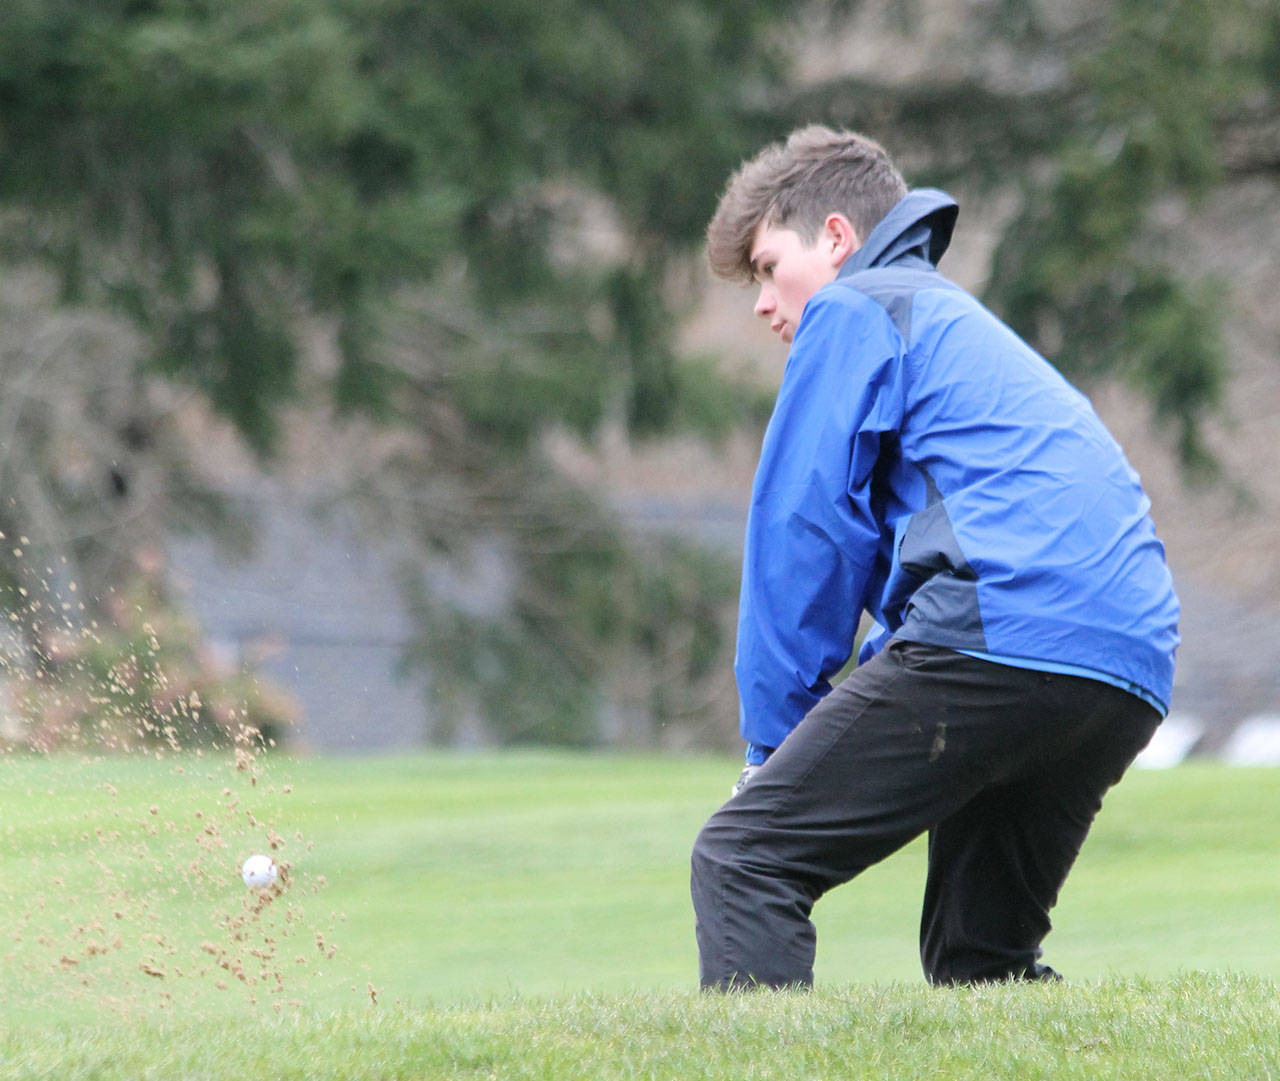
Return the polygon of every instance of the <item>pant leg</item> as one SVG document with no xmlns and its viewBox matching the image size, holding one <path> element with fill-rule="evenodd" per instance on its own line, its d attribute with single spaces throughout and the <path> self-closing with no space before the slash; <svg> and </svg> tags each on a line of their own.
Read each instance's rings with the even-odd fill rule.
<svg viewBox="0 0 1280 1081">
<path fill-rule="evenodd" d="M 900 847 L 926 828 L 929 818 L 923 814 L 915 824 L 897 821 L 905 815 L 876 815 L 873 802 L 884 797 L 849 768 L 850 761 L 891 758 L 892 747 L 880 704 L 895 692 L 900 672 L 874 660 L 834 690 L 784 741 L 748 785 L 708 820 L 693 847 L 691 883 L 703 988 L 811 986 L 816 935 L 809 917 L 813 904 L 825 891 Z M 886 766 L 880 778 L 899 772 Z"/>
<path fill-rule="evenodd" d="M 817 705 L 743 790 L 710 818 L 697 839 L 692 858 L 692 892 L 697 922 L 701 983 L 706 987 L 810 985 L 816 936 L 809 915 L 817 898 L 957 812 L 998 775 L 1011 768 L 1011 759 L 1044 728 L 1043 686 L 1035 674 L 915 643 L 893 642 Z"/>
<path fill-rule="evenodd" d="M 1040 964 L 1041 944 L 1051 927 L 1049 913 L 1107 792 L 1149 740 L 1161 718 L 1152 707 L 1122 690 L 1084 678 L 1041 675 L 1050 699 L 1056 699 L 1058 738 L 1029 748 L 1032 753 L 1003 781 L 988 788 L 930 831 L 928 876 L 921 925 L 921 957 L 926 976 L 934 984 L 1054 976 L 1053 971 Z"/>
</svg>

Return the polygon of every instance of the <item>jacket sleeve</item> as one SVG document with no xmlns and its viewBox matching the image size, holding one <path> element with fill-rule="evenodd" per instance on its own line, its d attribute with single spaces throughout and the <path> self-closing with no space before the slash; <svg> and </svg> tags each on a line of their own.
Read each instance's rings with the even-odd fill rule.
<svg viewBox="0 0 1280 1081">
<path fill-rule="evenodd" d="M 879 550 L 882 531 L 872 503 L 872 480 L 883 437 L 899 429 L 903 413 L 903 340 L 882 308 L 855 290 L 840 285 L 824 288 L 810 300 L 793 344 L 773 414 L 765 435 L 747 522 L 735 667 L 740 699 L 742 736 L 750 743 L 775 748 L 831 687 L 830 680 L 849 659 Z"/>
</svg>

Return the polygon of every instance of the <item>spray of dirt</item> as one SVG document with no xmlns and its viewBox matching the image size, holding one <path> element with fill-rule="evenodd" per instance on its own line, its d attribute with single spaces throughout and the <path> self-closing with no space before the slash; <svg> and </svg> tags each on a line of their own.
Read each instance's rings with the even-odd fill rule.
<svg viewBox="0 0 1280 1081">
<path fill-rule="evenodd" d="M 0 1013 L 13 1008 L 89 1007 L 128 1016 L 178 1007 L 190 1012 L 206 1002 L 277 1010 L 306 1002 L 316 988 L 343 982 L 338 942 L 343 915 L 324 908 L 325 878 L 315 870 L 314 843 L 293 825 L 294 786 L 277 775 L 289 767 L 271 751 L 275 742 L 246 720 L 251 710 L 220 692 L 214 720 L 189 671 L 168 662 L 163 630 L 140 619 L 134 635 L 107 634 L 88 614 L 76 586 L 48 569 L 7 585 L 8 632 L 0 641 L 0 937 Z M 245 857 L 269 854 L 279 871 L 275 882 L 260 891 L 246 887 L 239 873 Z M 21 560 L 28 542 L 0 537 Z"/>
</svg>

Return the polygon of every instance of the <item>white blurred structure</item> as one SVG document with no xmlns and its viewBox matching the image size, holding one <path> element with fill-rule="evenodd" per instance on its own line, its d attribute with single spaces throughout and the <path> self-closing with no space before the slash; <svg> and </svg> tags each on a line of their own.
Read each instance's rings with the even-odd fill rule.
<svg viewBox="0 0 1280 1081">
<path fill-rule="evenodd" d="M 1134 766 L 1146 769 L 1161 769 L 1173 767 L 1183 762 L 1205 732 L 1205 726 L 1196 718 L 1187 714 L 1170 713 L 1157 729 L 1151 741 L 1135 760 Z"/>
<path fill-rule="evenodd" d="M 1230 765 L 1245 766 L 1280 766 L 1280 714 L 1262 714 L 1248 718 L 1239 725 L 1223 747 L 1221 759 Z"/>
</svg>

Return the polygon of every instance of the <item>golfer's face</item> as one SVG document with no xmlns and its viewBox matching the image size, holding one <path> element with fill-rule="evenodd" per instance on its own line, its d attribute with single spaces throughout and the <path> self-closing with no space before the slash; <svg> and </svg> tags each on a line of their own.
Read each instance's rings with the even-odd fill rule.
<svg viewBox="0 0 1280 1081">
<path fill-rule="evenodd" d="M 829 248 L 821 236 L 813 245 L 807 245 L 796 232 L 788 228 L 762 224 L 757 230 L 750 252 L 750 261 L 760 289 L 754 312 L 769 322 L 770 329 L 788 343 L 792 341 L 805 305 L 816 291 L 835 277 L 839 265 L 834 265 Z"/>
</svg>

